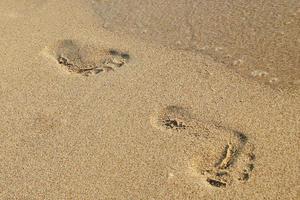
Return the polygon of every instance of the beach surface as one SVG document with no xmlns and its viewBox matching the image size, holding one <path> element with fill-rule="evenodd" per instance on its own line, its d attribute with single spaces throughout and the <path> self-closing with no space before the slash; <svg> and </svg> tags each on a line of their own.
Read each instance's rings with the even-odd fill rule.
<svg viewBox="0 0 300 200">
<path fill-rule="evenodd" d="M 115 200 L 141 199 L 145 200 L 276 199 L 299 199 L 300 183 L 299 179 L 300 87 L 300 4 L 298 0 L 270 1 L 239 1 L 145 0 L 12 0 L 0 2 L 0 193 L 0 199 L 86 199 Z"/>
</svg>

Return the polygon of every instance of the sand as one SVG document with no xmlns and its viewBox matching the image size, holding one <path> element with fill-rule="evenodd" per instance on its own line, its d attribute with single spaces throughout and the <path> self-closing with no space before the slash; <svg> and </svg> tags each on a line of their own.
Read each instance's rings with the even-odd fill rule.
<svg viewBox="0 0 300 200">
<path fill-rule="evenodd" d="M 168 1 L 64 0 L 19 0 L 17 1 L 0 1 L 0 116 L 0 165 L 0 199 L 126 199 L 173 199 L 299 199 L 299 140 L 300 102 L 299 83 L 300 78 L 299 61 L 299 5 L 298 1 L 221 1 Z M 255 34 L 250 32 L 255 27 Z"/>
</svg>

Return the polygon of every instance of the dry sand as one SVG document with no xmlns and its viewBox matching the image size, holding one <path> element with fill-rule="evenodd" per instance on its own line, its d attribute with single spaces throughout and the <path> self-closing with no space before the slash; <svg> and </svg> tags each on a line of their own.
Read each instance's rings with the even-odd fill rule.
<svg viewBox="0 0 300 200">
<path fill-rule="evenodd" d="M 182 1 L 76 0 L 14 0 L 0 2 L 0 116 L 0 199 L 81 199 L 122 200 L 137 199 L 162 200 L 185 199 L 299 199 L 299 135 L 300 107 L 299 82 L 300 78 L 299 61 L 299 2 L 295 0 L 277 1 L 198 1 Z"/>
</svg>

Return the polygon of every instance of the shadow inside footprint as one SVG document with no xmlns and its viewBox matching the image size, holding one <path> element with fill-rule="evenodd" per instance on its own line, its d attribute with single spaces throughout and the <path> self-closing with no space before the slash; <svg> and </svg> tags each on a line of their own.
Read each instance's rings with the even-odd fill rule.
<svg viewBox="0 0 300 200">
<path fill-rule="evenodd" d="M 190 112 L 189 114 L 188 110 L 182 107 L 178 106 L 168 106 L 162 110 L 158 112 L 153 114 L 150 119 L 151 124 L 156 128 L 162 131 L 178 131 L 186 129 L 191 119 Z"/>
<path fill-rule="evenodd" d="M 226 187 L 227 183 L 225 182 L 219 181 L 221 180 L 216 180 L 209 178 L 207 178 L 207 182 L 211 185 L 215 187 Z"/>
<path fill-rule="evenodd" d="M 84 44 L 76 40 L 60 40 L 53 45 L 50 49 L 50 53 L 60 65 L 64 67 L 67 71 L 87 76 L 98 74 L 101 72 L 108 72 L 113 71 L 118 68 L 123 66 L 128 62 L 130 58 L 129 54 L 120 50 L 116 49 L 95 47 L 94 45 Z"/>
</svg>

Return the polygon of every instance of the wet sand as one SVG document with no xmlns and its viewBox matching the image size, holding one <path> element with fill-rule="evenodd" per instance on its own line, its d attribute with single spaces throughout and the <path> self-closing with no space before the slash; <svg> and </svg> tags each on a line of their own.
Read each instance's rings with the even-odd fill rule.
<svg viewBox="0 0 300 200">
<path fill-rule="evenodd" d="M 300 41 L 299 36 L 300 32 L 299 28 L 300 24 L 300 3 L 296 0 L 275 0 L 262 1 L 258 0 L 252 1 L 240 0 L 222 1 L 218 0 L 208 1 L 180 0 L 175 1 L 167 0 L 162 2 L 150 0 L 143 1 L 129 0 L 121 0 L 103 1 L 99 0 L 100 4 L 97 8 L 99 14 L 103 20 L 103 27 L 109 30 L 115 31 L 141 38 L 150 42 L 156 42 L 177 49 L 208 55 L 213 58 L 217 62 L 221 62 L 227 67 L 232 69 L 239 74 L 246 78 L 250 78 L 275 88 L 294 90 L 299 88 L 300 78 L 299 68 L 300 62 Z"/>
</svg>

